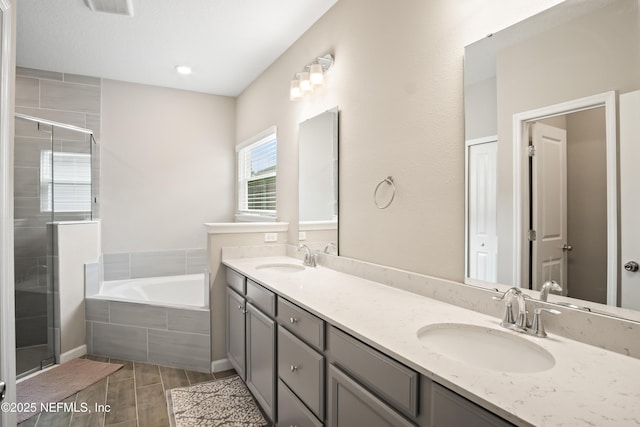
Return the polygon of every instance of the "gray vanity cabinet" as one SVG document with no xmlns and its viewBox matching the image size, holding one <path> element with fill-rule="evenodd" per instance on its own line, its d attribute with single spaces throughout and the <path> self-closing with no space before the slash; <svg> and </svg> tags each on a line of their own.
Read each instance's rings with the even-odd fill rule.
<svg viewBox="0 0 640 427">
<path fill-rule="evenodd" d="M 227 287 L 226 296 L 226 314 L 227 330 L 226 337 L 227 357 L 240 377 L 246 381 L 245 358 L 245 350 L 246 346 L 245 331 L 245 319 L 246 305 L 245 298 L 234 291 L 231 287 Z"/>
<path fill-rule="evenodd" d="M 276 411 L 276 324 L 274 320 L 276 298 L 275 294 L 231 269 L 227 268 L 226 273 L 227 288 L 226 293 L 226 319 L 227 323 L 226 334 L 227 357 L 245 383 L 268 417 L 275 421 Z"/>
<path fill-rule="evenodd" d="M 503 427 L 514 426 L 512 424 L 442 386 L 432 382 L 430 393 L 431 398 L 430 401 L 431 413 L 429 425 L 435 427 L 449 427 L 463 426 L 486 427 Z"/>
<path fill-rule="evenodd" d="M 329 408 L 328 418 L 330 427 L 350 426 L 357 420 L 362 420 L 360 425 L 375 426 L 415 426 L 419 409 L 419 389 L 420 375 L 412 370 L 336 328 L 330 327 L 328 335 L 328 351 L 330 363 L 328 370 Z"/>
<path fill-rule="evenodd" d="M 371 427 L 415 427 L 416 425 L 405 418 L 387 404 L 378 398 L 334 365 L 330 364 L 328 379 L 331 412 L 329 418 L 329 426 L 336 427 L 364 426 Z"/>
<path fill-rule="evenodd" d="M 313 427 L 350 427 L 354 426 L 381 427 L 506 427 L 512 424 L 417 372 L 369 345 L 338 329 L 313 314 L 234 271 L 227 268 L 227 356 L 268 417 L 280 426 Z"/>
<path fill-rule="evenodd" d="M 325 380 L 324 333 L 325 329 L 323 320 L 279 296 L 277 301 L 278 339 L 278 373 L 279 377 L 278 414 L 278 426 L 314 427 L 321 426 L 325 416 Z"/>
<path fill-rule="evenodd" d="M 247 303 L 246 330 L 246 348 L 247 352 L 246 381 L 247 386 L 268 417 L 274 420 L 276 404 L 276 381 L 275 352 L 276 326 L 275 321 L 263 313 L 251 303 Z"/>
<path fill-rule="evenodd" d="M 226 339 L 227 357 L 240 377 L 244 380 L 246 379 L 245 361 L 246 357 L 245 351 L 246 347 L 245 326 L 246 300 L 245 301 L 246 285 L 246 280 L 244 276 L 231 269 L 227 268 L 226 273 L 227 290 L 226 291 L 226 320 L 227 328 Z"/>
<path fill-rule="evenodd" d="M 295 426 L 296 427 L 322 427 L 323 425 L 309 410 L 288 387 L 282 380 L 278 380 L 278 426 L 287 427 Z"/>
</svg>

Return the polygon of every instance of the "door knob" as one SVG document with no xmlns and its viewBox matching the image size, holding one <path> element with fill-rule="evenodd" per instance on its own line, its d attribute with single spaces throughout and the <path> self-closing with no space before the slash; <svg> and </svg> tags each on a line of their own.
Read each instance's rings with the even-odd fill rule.
<svg viewBox="0 0 640 427">
<path fill-rule="evenodd" d="M 639 270 L 640 266 L 637 262 L 633 261 L 629 261 L 624 264 L 624 269 L 627 271 L 632 272 L 636 272 Z"/>
<path fill-rule="evenodd" d="M 562 248 L 563 251 L 572 251 L 573 247 L 571 245 L 565 244 L 564 244 Z"/>
</svg>

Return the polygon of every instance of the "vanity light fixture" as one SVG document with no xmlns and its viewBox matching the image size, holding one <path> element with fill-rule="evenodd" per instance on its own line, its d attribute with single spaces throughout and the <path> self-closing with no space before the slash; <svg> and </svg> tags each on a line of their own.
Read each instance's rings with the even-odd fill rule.
<svg viewBox="0 0 640 427">
<path fill-rule="evenodd" d="M 183 65 L 177 65 L 175 68 L 178 73 L 182 75 L 189 75 L 192 73 L 192 69 L 190 67 Z"/>
<path fill-rule="evenodd" d="M 300 73 L 299 74 L 299 82 L 300 88 L 303 94 L 305 94 L 312 91 L 312 87 L 310 79 L 310 74 L 308 71 L 304 71 Z"/>
<path fill-rule="evenodd" d="M 297 75 L 291 80 L 290 85 L 290 100 L 296 100 L 301 98 L 302 96 L 302 92 L 300 86 L 300 82 L 297 77 Z"/>
<path fill-rule="evenodd" d="M 314 88 L 324 84 L 324 74 L 334 65 L 334 57 L 330 54 L 325 54 L 325 55 L 318 57 L 311 63 L 306 65 L 301 72 L 296 73 L 290 84 L 290 100 L 296 100 L 307 94 L 312 92 Z"/>
</svg>

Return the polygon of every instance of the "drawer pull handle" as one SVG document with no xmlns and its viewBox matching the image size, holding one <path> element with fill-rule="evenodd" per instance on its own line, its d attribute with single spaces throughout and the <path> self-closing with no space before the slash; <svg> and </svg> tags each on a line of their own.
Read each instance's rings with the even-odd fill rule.
<svg viewBox="0 0 640 427">
<path fill-rule="evenodd" d="M 299 366 L 291 365 L 290 368 L 291 372 L 294 373 L 299 369 Z"/>
<path fill-rule="evenodd" d="M 291 318 L 289 320 L 291 324 L 294 324 L 298 322 L 298 319 L 293 317 L 289 317 Z"/>
</svg>

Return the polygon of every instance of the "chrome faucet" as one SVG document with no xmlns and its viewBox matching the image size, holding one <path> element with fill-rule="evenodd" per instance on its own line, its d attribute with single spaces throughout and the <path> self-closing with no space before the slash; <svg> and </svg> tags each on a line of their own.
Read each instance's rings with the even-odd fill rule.
<svg viewBox="0 0 640 427">
<path fill-rule="evenodd" d="M 550 291 L 558 292 L 562 292 L 562 288 L 556 281 L 552 280 L 549 280 L 544 282 L 540 291 L 540 301 L 546 302 L 548 298 L 548 295 Z"/>
<path fill-rule="evenodd" d="M 315 267 L 316 267 L 316 261 L 315 254 L 307 245 L 303 244 L 302 244 L 298 246 L 298 250 L 299 252 L 304 250 L 306 252 L 305 255 L 303 263 L 304 266 Z"/>
<path fill-rule="evenodd" d="M 534 310 L 533 323 L 529 324 L 527 316 L 526 301 L 529 297 L 516 287 L 511 287 L 500 297 L 492 297 L 493 300 L 505 301 L 505 311 L 504 316 L 500 324 L 501 326 L 515 331 L 543 338 L 547 336 L 542 320 L 542 313 L 545 312 L 555 315 L 562 314 L 558 310 L 543 308 L 537 308 Z M 518 314 L 514 321 L 512 307 L 512 298 L 516 298 L 518 305 Z M 556 282 L 551 281 L 546 289 L 545 298 L 549 290 L 556 290 L 553 286 L 554 283 L 559 288 Z"/>
<path fill-rule="evenodd" d="M 506 328 L 524 332 L 528 326 L 527 319 L 526 302 L 525 300 L 526 296 L 518 287 L 511 287 L 500 297 L 493 297 L 494 300 L 505 301 L 505 313 L 501 325 Z M 512 300 L 515 296 L 518 306 L 518 316 L 514 319 L 512 308 Z"/>
</svg>

